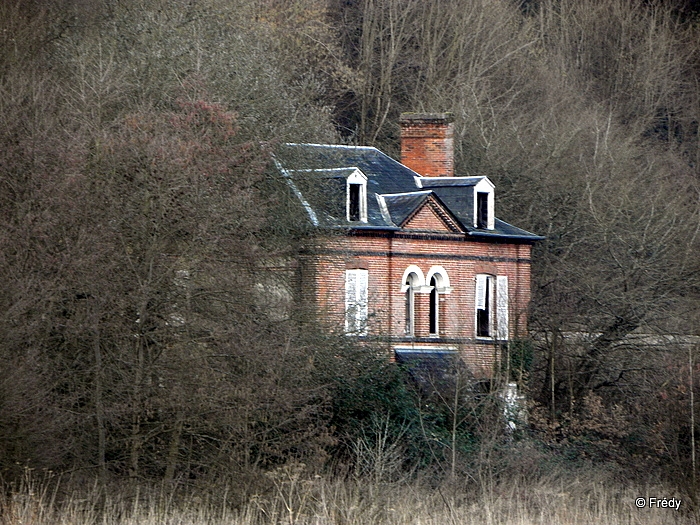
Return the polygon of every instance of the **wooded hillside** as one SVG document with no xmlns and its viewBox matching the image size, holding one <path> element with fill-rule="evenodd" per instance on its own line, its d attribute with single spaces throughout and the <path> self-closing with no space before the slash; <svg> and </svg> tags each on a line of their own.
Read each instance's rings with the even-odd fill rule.
<svg viewBox="0 0 700 525">
<path fill-rule="evenodd" d="M 310 319 L 279 317 L 280 302 L 288 298 L 289 262 L 304 234 L 269 164 L 270 152 L 282 141 L 340 142 L 375 146 L 398 157 L 398 115 L 405 111 L 449 111 L 455 115 L 456 174 L 488 176 L 497 186 L 497 216 L 548 238 L 535 248 L 531 338 L 507 348 L 508 369 L 500 380 L 517 380 L 532 401 L 528 438 L 560 461 L 614 463 L 633 476 L 645 471 L 695 490 L 694 458 L 700 325 L 700 17 L 692 2 L 613 0 L 125 0 L 118 2 L 0 0 L 0 349 L 0 479 L 15 480 L 25 466 L 96 477 L 103 483 L 122 479 L 209 484 L 232 478 L 258 484 L 260 473 L 296 460 L 313 469 L 336 467 L 383 474 L 416 471 L 466 476 L 511 441 L 499 425 L 497 395 L 455 409 L 444 399 L 422 400 L 391 366 L 313 329 Z M 384 438 L 398 447 L 378 465 L 368 452 Z"/>
</svg>

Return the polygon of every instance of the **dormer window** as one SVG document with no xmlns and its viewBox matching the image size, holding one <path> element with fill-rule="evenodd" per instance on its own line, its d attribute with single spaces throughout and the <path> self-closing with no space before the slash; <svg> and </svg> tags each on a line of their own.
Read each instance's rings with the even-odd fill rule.
<svg viewBox="0 0 700 525">
<path fill-rule="evenodd" d="M 348 217 L 350 221 L 360 221 L 360 206 L 361 184 L 349 184 L 349 208 Z"/>
<path fill-rule="evenodd" d="M 474 186 L 474 227 L 480 229 L 494 229 L 495 225 L 494 212 L 494 186 L 485 176 Z"/>
<path fill-rule="evenodd" d="M 346 187 L 347 191 L 346 206 L 347 220 L 351 222 L 367 222 L 367 197 L 366 193 L 367 179 L 359 170 L 355 170 L 347 179 Z"/>
<path fill-rule="evenodd" d="M 488 229 L 488 193 L 482 192 L 477 192 L 477 228 L 482 229 Z"/>
</svg>

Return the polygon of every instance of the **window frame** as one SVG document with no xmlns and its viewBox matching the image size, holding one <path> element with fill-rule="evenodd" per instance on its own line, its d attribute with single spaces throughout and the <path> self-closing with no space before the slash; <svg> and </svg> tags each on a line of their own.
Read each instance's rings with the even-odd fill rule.
<svg viewBox="0 0 700 525">
<path fill-rule="evenodd" d="M 493 333 L 493 322 L 491 292 L 493 288 L 492 280 L 494 276 L 489 274 L 477 274 L 475 277 L 475 303 L 474 307 L 475 321 L 475 336 L 479 339 L 492 339 Z M 481 286 L 479 281 L 483 281 L 483 292 L 480 291 Z M 486 331 L 482 330 L 484 327 L 484 315 L 486 317 L 485 322 Z M 479 308 L 480 303 L 484 305 L 484 308 Z M 482 315 L 478 312 L 484 312 Z M 483 299 L 479 298 L 483 295 Z"/>
<path fill-rule="evenodd" d="M 489 196 L 487 192 L 477 192 L 477 196 L 476 227 L 480 229 L 488 229 L 489 208 L 488 204 Z"/>
<path fill-rule="evenodd" d="M 415 294 L 423 291 L 425 287 L 425 277 L 421 269 L 415 265 L 409 265 L 405 270 L 402 277 L 400 293 L 405 294 L 405 300 L 404 304 L 405 310 L 405 326 L 404 328 L 406 337 L 415 337 Z"/>
<path fill-rule="evenodd" d="M 474 332 L 477 339 L 487 339 L 505 341 L 509 339 L 509 300 L 508 277 L 504 275 L 475 274 L 475 299 L 474 310 L 475 328 Z M 480 300 L 480 286 L 479 281 L 483 279 L 484 285 L 483 300 Z M 479 308 L 480 303 L 484 304 L 485 308 Z M 486 334 L 482 329 L 486 323 Z M 486 316 L 485 323 L 483 317 Z"/>
<path fill-rule="evenodd" d="M 440 316 L 439 307 L 440 297 L 436 275 L 432 275 L 430 279 L 429 285 L 431 288 L 430 292 L 429 319 L 429 335 L 433 337 L 439 337 L 440 331 Z"/>
<path fill-rule="evenodd" d="M 430 268 L 426 277 L 426 282 L 430 283 L 428 287 L 430 291 L 429 328 L 429 337 L 440 337 L 441 328 L 444 323 L 441 318 L 440 309 L 441 296 L 452 293 L 452 289 L 448 274 L 443 266 L 435 265 Z"/>
<path fill-rule="evenodd" d="M 355 183 L 348 183 L 348 197 L 349 201 L 348 208 L 348 220 L 352 222 L 360 221 L 361 217 L 361 193 L 362 185 Z"/>
<path fill-rule="evenodd" d="M 359 169 L 355 169 L 346 179 L 346 218 L 348 222 L 360 222 L 367 223 L 368 219 L 367 214 L 367 178 Z M 358 207 L 357 214 L 351 213 L 356 211 L 352 209 L 352 193 L 355 187 L 358 191 Z"/>
<path fill-rule="evenodd" d="M 404 284 L 406 297 L 405 298 L 405 334 L 410 337 L 415 337 L 415 296 L 417 287 L 418 275 L 412 271 L 407 277 Z"/>
<path fill-rule="evenodd" d="M 473 187 L 473 227 L 480 229 L 487 229 L 491 230 L 495 228 L 495 201 L 494 186 L 485 176 Z M 484 211 L 484 202 L 479 201 L 484 198 L 478 196 L 486 193 L 485 203 L 486 207 Z M 482 215 L 486 215 L 484 223 Z"/>
</svg>

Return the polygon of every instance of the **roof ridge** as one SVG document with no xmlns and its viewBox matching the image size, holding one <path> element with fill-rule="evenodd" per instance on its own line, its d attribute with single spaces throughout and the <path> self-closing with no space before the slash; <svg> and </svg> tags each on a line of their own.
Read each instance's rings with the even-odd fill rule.
<svg viewBox="0 0 700 525">
<path fill-rule="evenodd" d="M 382 194 L 378 194 L 385 198 L 390 197 L 397 197 L 415 195 L 425 195 L 435 193 L 431 190 L 427 189 L 426 190 L 422 190 L 406 192 Z"/>
<path fill-rule="evenodd" d="M 315 172 L 336 171 L 357 170 L 361 171 L 360 167 L 354 166 L 345 166 L 347 167 L 325 168 L 309 168 L 291 169 L 287 169 L 288 172 Z"/>
<path fill-rule="evenodd" d="M 380 151 L 376 147 L 370 146 L 357 146 L 351 145 L 333 144 L 311 143 L 296 143 L 288 142 L 283 145 L 290 146 L 299 146 L 322 147 L 330 148 L 351 149 L 358 149 L 373 150 Z"/>
</svg>

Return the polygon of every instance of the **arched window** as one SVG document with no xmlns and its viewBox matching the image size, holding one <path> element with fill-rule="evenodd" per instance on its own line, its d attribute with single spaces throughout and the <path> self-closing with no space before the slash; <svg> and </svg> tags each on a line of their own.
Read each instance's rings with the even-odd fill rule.
<svg viewBox="0 0 700 525">
<path fill-rule="evenodd" d="M 405 324 L 405 331 L 408 336 L 413 336 L 415 332 L 415 297 L 416 289 L 419 285 L 419 278 L 417 274 L 412 272 L 407 276 L 404 284 L 405 292 L 405 301 L 406 299 L 405 310 L 406 315 Z"/>
<path fill-rule="evenodd" d="M 430 294 L 429 323 L 429 331 L 430 335 L 439 335 L 439 296 L 436 276 L 434 274 L 430 280 L 430 285 L 431 289 Z"/>
<path fill-rule="evenodd" d="M 405 332 L 407 336 L 415 336 L 415 294 L 424 291 L 425 283 L 425 278 L 421 269 L 415 265 L 409 265 L 404 272 L 401 284 L 401 292 L 405 294 Z"/>
<path fill-rule="evenodd" d="M 440 333 L 440 295 L 445 294 L 449 294 L 452 290 L 446 270 L 441 266 L 432 266 L 428 272 L 427 279 L 429 283 L 430 289 L 429 322 L 429 334 L 432 336 L 438 336 Z"/>
</svg>

